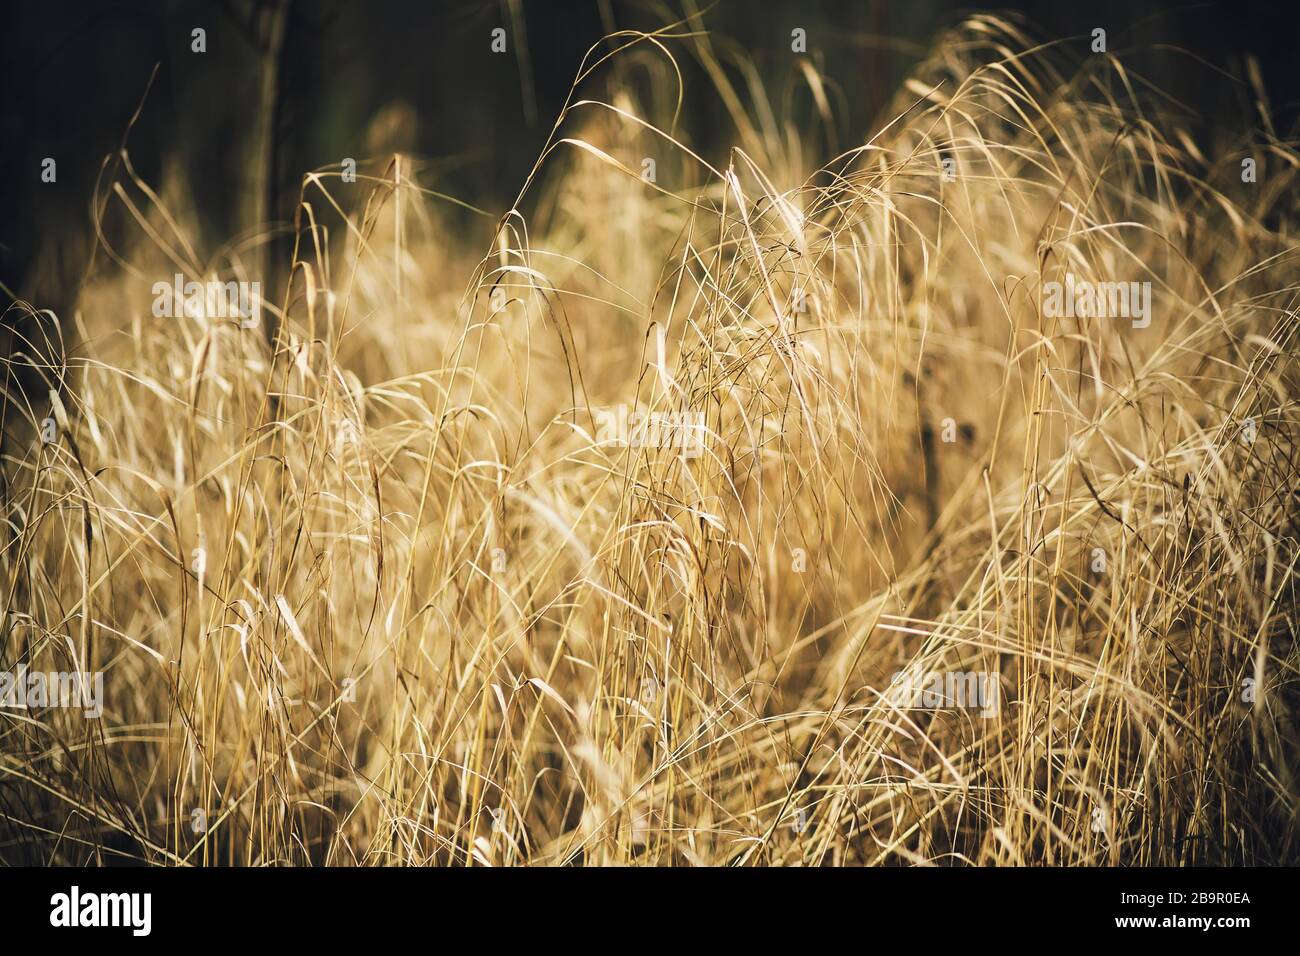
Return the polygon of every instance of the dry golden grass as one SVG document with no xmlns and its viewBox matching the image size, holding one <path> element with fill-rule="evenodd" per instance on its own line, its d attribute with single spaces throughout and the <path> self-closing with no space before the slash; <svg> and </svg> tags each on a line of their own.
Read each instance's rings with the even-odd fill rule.
<svg viewBox="0 0 1300 956">
<path fill-rule="evenodd" d="M 456 225 L 467 213 L 417 185 L 408 157 L 365 162 L 355 185 L 324 169 L 304 181 L 292 283 L 273 342 L 228 320 L 153 318 L 150 283 L 172 275 L 239 277 L 248 247 L 199 257 L 179 188 L 156 194 L 125 165 L 98 198 L 104 216 L 137 223 L 134 248 L 113 250 L 61 326 L 35 303 L 5 317 L 18 338 L 6 361 L 3 668 L 103 670 L 107 704 L 98 722 L 74 710 L 0 711 L 0 861 L 204 864 L 1255 864 L 1297 860 L 1297 221 L 1297 152 L 1267 131 L 1235 143 L 1195 143 L 1184 112 L 1110 55 L 1071 61 L 1060 44 L 1035 48 L 1013 23 L 977 16 L 946 38 L 899 93 L 887 128 L 828 161 L 832 79 L 796 68 L 816 121 L 785 120 L 714 39 L 681 25 L 595 47 L 583 70 L 649 74 L 657 102 L 570 100 L 537 167 L 482 258 Z M 1065 276 L 1152 283 L 1152 322 L 1044 316 L 1041 286 Z M 700 457 L 600 440 L 598 411 L 619 405 L 703 415 L 708 437 Z M 909 706 L 890 678 L 903 672 L 997 672 L 999 713 Z M 736 146 L 712 166 L 673 133 L 673 113 L 716 95 L 732 116 Z M 672 57 L 698 56 L 714 88 L 679 92 Z M 1258 158 L 1259 183 L 1241 183 L 1242 156 Z M 656 183 L 642 181 L 642 158 L 656 159 Z"/>
</svg>

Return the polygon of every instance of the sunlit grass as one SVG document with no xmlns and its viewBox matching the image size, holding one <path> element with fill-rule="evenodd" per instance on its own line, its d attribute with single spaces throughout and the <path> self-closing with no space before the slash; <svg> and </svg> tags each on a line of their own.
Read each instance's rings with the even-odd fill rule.
<svg viewBox="0 0 1300 956">
<path fill-rule="evenodd" d="M 266 305 L 264 326 L 151 315 L 151 283 L 172 276 L 243 278 L 248 248 L 198 255 L 181 190 L 154 192 L 124 164 L 100 201 L 138 236 L 65 317 L 14 307 L 6 383 L 3 667 L 103 670 L 108 701 L 99 722 L 72 711 L 0 711 L 0 860 L 185 864 L 1252 864 L 1296 860 L 1297 267 L 1294 148 L 1271 137 L 1197 144 L 1186 118 L 1117 59 L 1036 46 L 1011 23 L 979 16 L 945 39 L 896 96 L 891 124 L 840 156 L 826 155 L 834 80 L 799 66 L 802 121 L 786 114 L 695 29 L 618 36 L 594 49 L 583 73 L 649 70 L 656 101 L 571 99 L 513 210 L 469 244 L 465 209 L 422 187 L 409 157 L 363 161 L 356 184 L 328 168 L 305 179 L 289 297 Z M 1152 283 L 1152 322 L 1044 316 L 1040 290 L 1065 276 Z M 601 441 L 599 412 L 618 406 L 704 416 L 703 455 Z M 999 712 L 908 707 L 890 679 L 900 671 L 997 673 Z M 674 115 L 718 96 L 734 123 L 735 149 L 710 163 L 681 138 Z M 703 62 L 713 87 L 679 91 L 675 57 Z M 1240 181 L 1245 155 L 1259 160 L 1259 182 Z"/>
</svg>

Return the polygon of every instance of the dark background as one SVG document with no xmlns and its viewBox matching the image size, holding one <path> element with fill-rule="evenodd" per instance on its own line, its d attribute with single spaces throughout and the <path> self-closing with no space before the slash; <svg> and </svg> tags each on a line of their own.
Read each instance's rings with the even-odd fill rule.
<svg viewBox="0 0 1300 956">
<path fill-rule="evenodd" d="M 157 187 L 169 163 L 184 174 L 206 251 L 251 227 L 260 209 L 272 220 L 291 217 L 303 172 L 398 149 L 422 158 L 416 171 L 420 184 L 466 199 L 497 215 L 511 203 L 548 134 L 585 52 L 612 28 L 655 28 L 683 10 L 650 0 L 452 0 L 445 2 L 278 0 L 77 2 L 46 0 L 4 5 L 0 133 L 0 283 L 40 307 L 67 308 L 90 252 L 90 199 L 104 159 L 117 149 L 157 64 L 157 73 L 129 142 L 131 159 L 144 180 Z M 994 7 L 1023 13 L 1032 34 L 1045 40 L 1074 37 L 1069 50 L 1085 56 L 1092 27 L 1106 27 L 1110 51 L 1201 113 L 1202 132 L 1254 122 L 1249 89 L 1215 74 L 1212 65 L 1242 76 L 1245 54 L 1257 56 L 1281 137 L 1293 135 L 1300 93 L 1295 52 L 1296 3 L 1230 2 L 1155 4 L 1118 0 L 1041 4 L 1023 1 Z M 880 119 L 882 106 L 934 37 L 973 9 L 939 0 L 768 2 L 724 0 L 704 12 L 706 26 L 749 52 L 774 94 L 787 82 L 791 69 L 790 30 L 806 28 L 809 54 L 845 94 L 838 103 L 841 145 L 862 141 Z M 722 107 L 691 57 L 680 55 L 687 72 L 686 138 L 704 153 L 725 147 Z M 262 108 L 261 85 L 267 63 L 275 69 L 272 175 L 260 185 L 250 175 Z M 284 41 L 277 47 L 267 39 L 268 11 L 284 3 Z M 512 46 L 507 57 L 489 52 L 490 31 L 504 26 Z M 48 155 L 58 161 L 58 183 L 40 183 L 41 160 Z M 398 101 L 408 107 L 379 132 L 381 110 Z M 207 53 L 192 54 L 190 30 L 207 29 Z M 583 94 L 609 96 L 607 71 Z M 1181 46 L 1207 62 L 1165 49 Z"/>
</svg>

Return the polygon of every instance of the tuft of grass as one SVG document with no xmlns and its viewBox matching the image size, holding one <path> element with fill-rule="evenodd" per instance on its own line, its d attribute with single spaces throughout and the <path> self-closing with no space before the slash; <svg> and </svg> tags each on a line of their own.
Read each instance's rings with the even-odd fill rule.
<svg viewBox="0 0 1300 956">
<path fill-rule="evenodd" d="M 327 168 L 304 178 L 288 294 L 263 307 L 274 340 L 227 319 L 153 317 L 150 284 L 170 277 L 246 279 L 247 246 L 201 254 L 176 189 L 155 192 L 122 160 L 95 207 L 135 229 L 131 248 L 111 248 L 69 317 L 18 302 L 6 314 L 2 669 L 103 671 L 106 702 L 99 721 L 71 709 L 0 710 L 0 861 L 49 863 L 421 865 L 1246 864 L 1296 862 L 1297 834 L 1297 150 L 1269 132 L 1198 143 L 1188 116 L 1116 56 L 1075 61 L 1002 18 L 976 15 L 939 40 L 870 140 L 829 157 L 836 88 L 804 62 L 789 116 L 697 21 L 609 38 L 593 50 L 516 205 L 498 220 L 421 185 L 419 164 L 401 155 L 364 164 L 355 185 Z M 1066 277 L 1151 284 L 1151 323 L 1045 315 L 1042 289 Z M 702 453 L 615 441 L 602 426 L 616 407 L 701 422 Z M 917 701 L 895 676 L 987 674 L 997 713 Z M 709 94 L 729 113 L 735 147 L 709 160 L 680 138 L 678 115 Z M 581 94 L 617 70 L 647 72 L 651 99 Z M 713 89 L 680 91 L 679 57 L 696 57 Z M 1239 181 L 1244 154 L 1266 171 L 1254 185 Z"/>
</svg>

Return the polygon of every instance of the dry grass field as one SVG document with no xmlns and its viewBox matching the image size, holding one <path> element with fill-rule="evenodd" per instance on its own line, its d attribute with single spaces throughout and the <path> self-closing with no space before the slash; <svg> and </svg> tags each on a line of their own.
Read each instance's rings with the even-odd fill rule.
<svg viewBox="0 0 1300 956">
<path fill-rule="evenodd" d="M 734 50 L 688 23 L 610 37 L 576 75 L 639 78 L 599 101 L 572 95 L 512 210 L 502 217 L 420 185 L 412 156 L 360 156 L 354 181 L 336 164 L 304 177 L 291 255 L 256 324 L 199 310 L 159 317 L 154 283 L 256 280 L 254 241 L 201 242 L 183 179 L 146 183 L 124 153 L 109 158 L 92 209 L 133 241 L 102 241 L 72 315 L 21 302 L 5 314 L 1 671 L 102 673 L 102 716 L 55 706 L 0 709 L 0 860 L 9 863 L 208 865 L 1254 865 L 1300 860 L 1297 603 L 1300 520 L 1297 152 L 1259 111 L 1213 142 L 1195 132 L 1195 106 L 1166 98 L 1123 58 L 1035 40 L 1005 18 L 975 15 L 942 39 L 894 96 L 890 121 L 860 143 L 837 142 L 830 119 L 844 90 L 800 59 L 792 92 L 739 83 Z M 727 117 L 734 146 L 720 158 L 696 153 L 675 118 L 706 100 Z M 713 81 L 683 90 L 675 64 L 694 58 Z M 1118 283 L 1068 302 L 1081 283 Z"/>
</svg>

